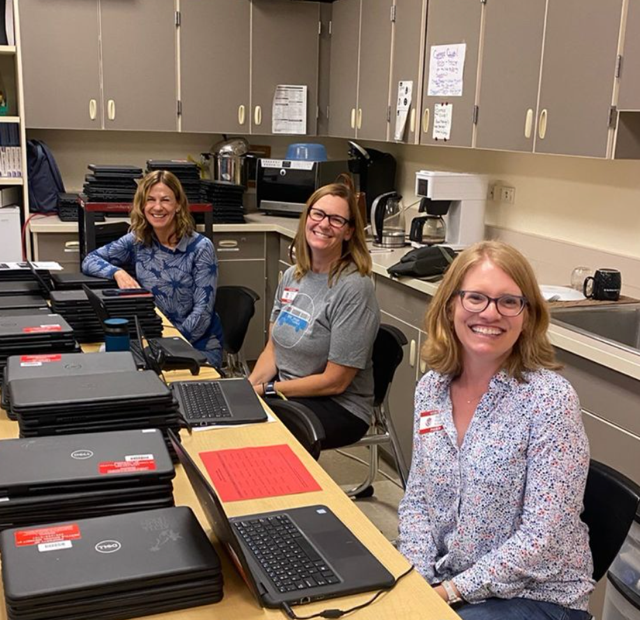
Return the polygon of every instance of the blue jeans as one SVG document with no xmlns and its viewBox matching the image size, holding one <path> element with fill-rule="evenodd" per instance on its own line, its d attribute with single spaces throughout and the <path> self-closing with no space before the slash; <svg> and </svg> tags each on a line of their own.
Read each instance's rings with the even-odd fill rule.
<svg viewBox="0 0 640 620">
<path fill-rule="evenodd" d="M 482 603 L 463 605 L 455 610 L 463 620 L 588 620 L 592 617 L 588 612 L 584 611 L 566 608 L 556 604 L 521 598 L 505 599 L 491 598 Z"/>
</svg>

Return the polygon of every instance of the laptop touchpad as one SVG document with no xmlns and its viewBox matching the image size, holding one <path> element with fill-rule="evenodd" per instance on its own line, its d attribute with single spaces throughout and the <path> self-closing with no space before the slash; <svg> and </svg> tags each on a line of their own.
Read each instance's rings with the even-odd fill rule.
<svg viewBox="0 0 640 620">
<path fill-rule="evenodd" d="M 329 556 L 333 559 L 346 559 L 369 554 L 363 547 L 360 542 L 347 531 L 338 530 L 332 531 L 315 532 L 313 535 L 313 541 L 318 548 L 327 551 Z"/>
</svg>

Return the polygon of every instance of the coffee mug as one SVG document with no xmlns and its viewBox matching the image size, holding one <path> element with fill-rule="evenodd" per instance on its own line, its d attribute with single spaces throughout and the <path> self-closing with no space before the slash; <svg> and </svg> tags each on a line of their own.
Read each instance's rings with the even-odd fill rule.
<svg viewBox="0 0 640 620">
<path fill-rule="evenodd" d="M 619 299 L 621 288 L 621 275 L 619 271 L 615 269 L 597 269 L 593 277 L 588 277 L 584 280 L 583 289 L 583 293 L 585 297 L 597 300 L 601 300 L 614 301 Z"/>
</svg>

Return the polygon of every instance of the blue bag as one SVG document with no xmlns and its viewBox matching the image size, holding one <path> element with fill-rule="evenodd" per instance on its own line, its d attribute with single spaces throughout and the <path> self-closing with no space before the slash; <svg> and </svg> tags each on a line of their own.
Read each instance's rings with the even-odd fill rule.
<svg viewBox="0 0 640 620">
<path fill-rule="evenodd" d="M 52 152 L 44 142 L 37 140 L 29 140 L 27 144 L 27 162 L 28 176 L 29 208 L 30 212 L 53 213 L 58 212 L 58 194 L 65 192 L 64 183 Z"/>
</svg>

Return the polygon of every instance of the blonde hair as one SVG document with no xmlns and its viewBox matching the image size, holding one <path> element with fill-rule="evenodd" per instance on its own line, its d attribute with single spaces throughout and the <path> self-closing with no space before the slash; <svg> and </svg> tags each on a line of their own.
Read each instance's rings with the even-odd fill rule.
<svg viewBox="0 0 640 620">
<path fill-rule="evenodd" d="M 520 252 L 506 243 L 494 241 L 483 241 L 468 248 L 457 257 L 447 271 L 428 309 L 425 320 L 425 326 L 428 337 L 422 349 L 422 357 L 429 367 L 441 373 L 457 376 L 462 372 L 462 348 L 453 326 L 453 307 L 464 278 L 471 268 L 488 260 L 506 273 L 518 286 L 527 300 L 522 331 L 503 367 L 511 376 L 522 382 L 524 372 L 537 370 L 542 368 L 556 370 L 562 367 L 555 361 L 555 353 L 547 335 L 549 313 L 530 264 Z"/>
<path fill-rule="evenodd" d="M 152 227 L 147 220 L 144 214 L 144 209 L 149 193 L 154 186 L 160 183 L 165 184 L 174 194 L 178 205 L 175 215 L 175 230 L 171 239 L 178 242 L 185 236 L 189 236 L 195 231 L 195 223 L 189 210 L 187 197 L 179 180 L 173 173 L 165 170 L 157 170 L 146 174 L 139 183 L 134 198 L 131 214 L 131 223 L 130 230 L 135 236 L 137 241 L 146 246 L 150 246 L 154 235 Z"/>
<path fill-rule="evenodd" d="M 306 238 L 306 226 L 309 210 L 322 198 L 329 195 L 342 198 L 347 202 L 349 211 L 349 223 L 346 225 L 351 227 L 353 231 L 351 238 L 343 242 L 342 253 L 339 259 L 330 267 L 328 283 L 330 287 L 348 269 L 353 267 L 363 276 L 371 275 L 372 268 L 372 261 L 366 244 L 365 225 L 362 215 L 357 206 L 356 197 L 351 177 L 347 174 L 341 174 L 335 182 L 324 186 L 315 191 L 308 200 L 304 211 L 301 215 L 296 235 L 289 251 L 291 260 L 296 264 L 294 276 L 298 281 L 311 270 L 311 258 L 310 251 Z"/>
</svg>

